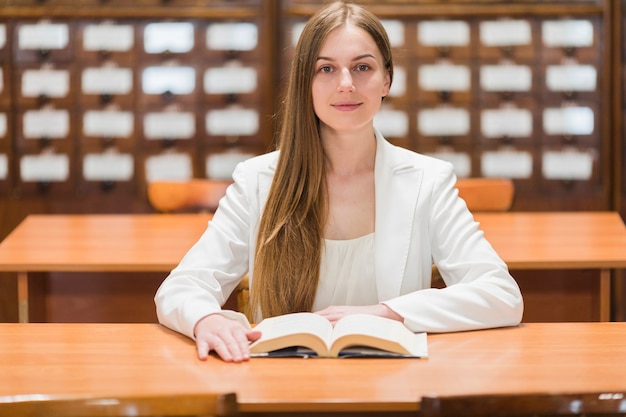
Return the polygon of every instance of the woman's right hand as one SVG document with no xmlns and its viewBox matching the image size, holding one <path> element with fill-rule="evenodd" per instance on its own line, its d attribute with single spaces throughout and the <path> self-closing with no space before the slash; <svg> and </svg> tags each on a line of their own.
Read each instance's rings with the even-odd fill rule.
<svg viewBox="0 0 626 417">
<path fill-rule="evenodd" d="M 250 330 L 241 323 L 239 321 L 225 317 L 218 313 L 207 315 L 197 322 L 194 332 L 196 340 L 197 353 L 199 360 L 206 360 L 210 352 L 215 351 L 225 362 L 238 362 L 247 361 L 250 357 L 249 343 L 258 339 L 262 334 L 258 331 Z"/>
</svg>

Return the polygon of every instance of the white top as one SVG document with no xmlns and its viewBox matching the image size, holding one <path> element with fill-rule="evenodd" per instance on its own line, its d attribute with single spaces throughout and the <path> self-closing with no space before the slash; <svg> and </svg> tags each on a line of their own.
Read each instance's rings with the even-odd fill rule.
<svg viewBox="0 0 626 417">
<path fill-rule="evenodd" d="M 344 240 L 332 240 L 326 239 L 322 252 L 320 270 L 320 279 L 312 311 L 318 311 L 329 306 L 358 305 L 371 305 L 379 302 L 376 286 L 374 263 L 375 256 L 374 245 L 374 232 L 354 239 Z"/>
</svg>

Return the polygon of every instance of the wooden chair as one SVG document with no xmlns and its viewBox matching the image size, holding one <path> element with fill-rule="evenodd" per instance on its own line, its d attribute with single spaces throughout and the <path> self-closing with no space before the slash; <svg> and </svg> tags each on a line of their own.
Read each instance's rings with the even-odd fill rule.
<svg viewBox="0 0 626 417">
<path fill-rule="evenodd" d="M 147 194 L 150 205 L 157 211 L 163 213 L 188 212 L 214 212 L 217 208 L 220 200 L 225 194 L 232 181 L 195 178 L 185 181 L 154 181 L 148 184 Z M 230 309 L 235 309 L 247 313 L 249 290 L 248 280 L 246 276 L 240 283 L 231 297 L 226 303 L 224 307 Z"/>
<path fill-rule="evenodd" d="M 459 191 L 459 196 L 464 199 L 470 211 L 474 212 L 497 211 L 507 211 L 511 209 L 514 198 L 514 184 L 512 180 L 500 178 L 462 178 L 457 180 L 456 186 Z"/>
<path fill-rule="evenodd" d="M 626 416 L 626 392 L 586 392 L 584 393 L 542 393 L 487 395 L 472 395 L 441 397 L 433 396 L 423 397 L 421 401 L 421 417 L 528 417 L 557 416 L 622 416 Z"/>
<path fill-rule="evenodd" d="M 186 181 L 154 181 L 148 184 L 147 194 L 149 202 L 154 209 L 160 212 L 204 211 L 213 212 L 216 210 L 220 199 L 224 196 L 227 188 L 232 183 L 231 181 L 194 178 Z"/>
<path fill-rule="evenodd" d="M 203 394 L 172 394 L 153 396 L 118 396 L 104 397 L 82 396 L 50 398 L 39 399 L 27 396 L 23 399 L 18 397 L 6 400 L 0 396 L 0 416 L 5 417 L 107 417 L 172 417 L 193 416 L 214 417 L 235 415 L 237 411 L 236 395 L 232 393 L 223 394 L 211 393 Z"/>
<path fill-rule="evenodd" d="M 514 184 L 511 179 L 497 178 L 461 178 L 457 180 L 456 186 L 459 192 L 459 196 L 465 201 L 469 210 L 473 212 L 488 212 L 507 211 L 511 209 L 514 198 Z M 431 286 L 437 288 L 445 286 L 439 270 L 433 264 L 432 273 Z"/>
</svg>

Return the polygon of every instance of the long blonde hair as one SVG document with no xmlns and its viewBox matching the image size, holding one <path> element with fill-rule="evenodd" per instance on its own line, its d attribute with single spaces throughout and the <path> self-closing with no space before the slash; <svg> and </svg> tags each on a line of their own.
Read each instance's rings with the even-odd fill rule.
<svg viewBox="0 0 626 417">
<path fill-rule="evenodd" d="M 278 140 L 279 157 L 275 174 L 261 218 L 258 232 L 252 283 L 250 294 L 250 316 L 255 316 L 254 312 L 260 312 L 263 318 L 294 312 L 311 310 L 318 285 L 324 226 L 327 219 L 327 193 L 325 179 L 324 151 L 319 131 L 319 121 L 313 109 L 312 86 L 316 61 L 323 43 L 332 30 L 348 22 L 363 29 L 372 36 L 382 55 L 385 67 L 392 80 L 393 68 L 390 44 L 386 32 L 378 19 L 368 11 L 358 5 L 335 2 L 322 9 L 307 22 L 296 46 L 285 98 L 282 104 L 282 117 Z"/>
</svg>

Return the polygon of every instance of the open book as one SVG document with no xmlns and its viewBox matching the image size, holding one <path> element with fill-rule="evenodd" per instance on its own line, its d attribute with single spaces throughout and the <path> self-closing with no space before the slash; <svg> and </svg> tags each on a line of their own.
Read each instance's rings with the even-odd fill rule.
<svg viewBox="0 0 626 417">
<path fill-rule="evenodd" d="M 295 313 L 264 319 L 254 328 L 262 333 L 261 338 L 249 345 L 252 357 L 267 356 L 359 357 L 403 357 L 424 358 L 428 357 L 426 333 L 413 333 L 400 322 L 376 316 L 364 314 L 355 314 L 344 317 L 333 326 L 326 318 L 314 313 Z"/>
</svg>

